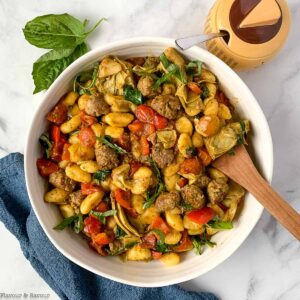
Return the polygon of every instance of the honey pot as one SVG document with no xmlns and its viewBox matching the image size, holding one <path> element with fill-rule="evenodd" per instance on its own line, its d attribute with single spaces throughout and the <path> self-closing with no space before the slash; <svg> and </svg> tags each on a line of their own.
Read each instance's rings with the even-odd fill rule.
<svg viewBox="0 0 300 300">
<path fill-rule="evenodd" d="M 226 32 L 226 36 L 211 40 L 206 43 L 208 50 L 217 56 L 234 69 L 243 69 L 254 68 L 260 66 L 275 56 L 283 45 L 288 35 L 290 27 L 290 14 L 288 6 L 285 0 L 218 0 L 211 9 L 207 18 L 205 26 L 205 33 Z"/>
</svg>

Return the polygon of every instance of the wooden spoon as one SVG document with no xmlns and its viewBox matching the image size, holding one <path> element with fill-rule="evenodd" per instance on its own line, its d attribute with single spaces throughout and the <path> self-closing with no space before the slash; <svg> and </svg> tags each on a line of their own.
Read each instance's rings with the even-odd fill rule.
<svg viewBox="0 0 300 300">
<path fill-rule="evenodd" d="M 277 220 L 291 233 L 300 241 L 300 216 L 284 199 L 279 196 L 259 173 L 255 167 L 244 145 L 240 145 L 234 149 L 235 153 L 234 155 L 224 155 L 213 162 L 213 166 L 221 171 L 233 180 L 242 186 L 252 194 L 269 212 Z"/>
</svg>

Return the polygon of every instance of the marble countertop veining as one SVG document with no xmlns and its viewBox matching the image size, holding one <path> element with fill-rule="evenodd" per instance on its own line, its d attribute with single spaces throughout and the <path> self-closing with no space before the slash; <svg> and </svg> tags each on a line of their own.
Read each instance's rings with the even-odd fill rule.
<svg viewBox="0 0 300 300">
<path fill-rule="evenodd" d="M 93 1 L 75 0 L 64 1 L 56 0 L 28 0 L 24 1 L 12 0 L 8 1 L 0 0 L 0 157 L 15 151 L 23 152 L 27 130 L 34 112 L 43 97 L 43 93 L 32 96 L 33 84 L 30 75 L 33 61 L 39 57 L 44 51 L 31 46 L 25 41 L 21 29 L 27 21 L 39 15 L 50 13 L 60 13 L 67 12 L 81 19 L 88 18 L 93 23 L 100 17 L 108 17 L 109 21 L 103 24 L 89 39 L 90 45 L 94 48 L 107 42 L 135 36 L 154 36 L 177 37 L 201 32 L 208 11 L 213 1 L 181 0 L 97 0 Z M 265 211 L 262 217 L 249 237 L 237 251 L 222 264 L 203 276 L 182 284 L 183 287 L 194 290 L 202 290 L 214 292 L 222 299 L 227 300 L 253 299 L 258 300 L 271 300 L 300 299 L 300 244 L 269 216 Z M 292 28 L 286 45 L 277 57 L 270 63 L 257 70 L 239 73 L 257 98 L 268 120 L 271 129 L 274 145 L 274 170 L 273 185 L 299 212 L 300 208 L 300 85 L 300 40 L 299 36 L 300 20 L 300 0 L 288 0 L 292 16 Z M 0 224 L 1 245 L 0 266 L 0 292 L 13 293 L 20 292 L 49 293 L 52 299 L 58 299 L 56 295 L 35 272 L 23 256 L 15 238 Z"/>
</svg>

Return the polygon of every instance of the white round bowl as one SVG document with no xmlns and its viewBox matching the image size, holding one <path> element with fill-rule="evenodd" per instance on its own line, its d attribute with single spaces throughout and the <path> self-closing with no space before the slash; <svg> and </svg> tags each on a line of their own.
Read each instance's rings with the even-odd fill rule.
<svg viewBox="0 0 300 300">
<path fill-rule="evenodd" d="M 91 51 L 78 59 L 66 69 L 50 87 L 35 114 L 30 128 L 25 151 L 25 171 L 27 187 L 33 209 L 42 227 L 50 240 L 59 251 L 73 262 L 90 271 L 110 279 L 123 283 L 136 286 L 151 287 L 163 286 L 187 281 L 203 274 L 214 268 L 226 259 L 239 247 L 249 234 L 261 216 L 263 208 L 252 195 L 247 193 L 244 206 L 240 216 L 235 222 L 234 229 L 219 233 L 212 239 L 218 244 L 213 248 L 207 248 L 202 255 L 198 256 L 191 251 L 183 255 L 181 263 L 172 267 L 167 267 L 157 260 L 149 263 L 139 262 L 121 262 L 117 257 L 102 257 L 90 249 L 85 240 L 68 229 L 61 232 L 52 229 L 54 225 L 61 221 L 61 216 L 56 206 L 44 202 L 43 197 L 45 190 L 44 179 L 39 176 L 36 167 L 36 161 L 41 155 L 41 148 L 38 142 L 40 136 L 47 128 L 49 124 L 46 120 L 46 115 L 60 98 L 71 86 L 72 80 L 76 74 L 102 58 L 106 55 L 111 54 L 124 57 L 160 55 L 166 47 L 175 46 L 173 39 L 150 37 L 152 38 L 134 38 L 111 43 Z M 267 122 L 262 111 L 253 95 L 237 74 L 218 58 L 207 51 L 196 46 L 183 53 L 189 59 L 197 59 L 204 62 L 211 71 L 216 74 L 223 89 L 230 99 L 237 99 L 237 109 L 240 115 L 250 120 L 251 124 L 251 144 L 253 145 L 256 161 L 266 179 L 271 181 L 273 166 L 273 152 L 271 136 Z"/>
</svg>

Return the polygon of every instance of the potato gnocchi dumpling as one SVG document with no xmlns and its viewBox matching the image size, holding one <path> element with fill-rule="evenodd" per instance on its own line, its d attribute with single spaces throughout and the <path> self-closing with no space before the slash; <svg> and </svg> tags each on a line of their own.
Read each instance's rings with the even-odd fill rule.
<svg viewBox="0 0 300 300">
<path fill-rule="evenodd" d="M 43 157 L 37 160 L 38 171 L 48 182 L 48 189 L 45 193 L 43 201 L 56 205 L 63 219 L 54 229 L 61 230 L 69 226 L 78 234 L 84 235 L 92 249 L 102 256 L 122 256 L 123 260 L 145 262 L 156 260 L 168 267 L 176 265 L 183 259 L 181 253 L 194 249 L 198 255 L 205 244 L 214 245 L 210 240 L 218 232 L 231 229 L 245 193 L 244 189 L 212 166 L 213 160 L 226 153 L 233 155 L 235 146 L 245 142 L 250 129 L 249 120 L 239 120 L 230 101 L 222 91 L 216 76 L 198 60 L 189 61 L 174 48 L 168 48 L 158 57 L 135 57 L 126 59 L 112 55 L 105 57 L 91 70 L 83 70 L 86 76 L 75 76 L 72 89 L 64 95 L 47 115 L 47 119 L 50 123 L 49 130 L 39 138 L 44 150 Z"/>
</svg>

